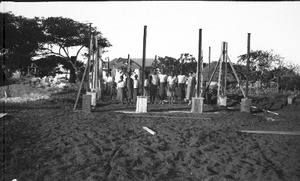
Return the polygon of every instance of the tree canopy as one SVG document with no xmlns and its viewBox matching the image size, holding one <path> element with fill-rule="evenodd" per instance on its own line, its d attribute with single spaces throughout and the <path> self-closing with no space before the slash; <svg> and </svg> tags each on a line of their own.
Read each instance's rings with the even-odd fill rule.
<svg viewBox="0 0 300 181">
<path fill-rule="evenodd" d="M 157 62 L 153 62 L 153 65 L 151 66 L 158 68 L 156 69 L 165 70 L 163 71 L 167 74 L 171 74 L 169 73 L 173 72 L 176 74 L 178 74 L 182 71 L 183 74 L 187 74 L 192 71 L 192 72 L 196 72 L 197 67 L 197 63 L 195 57 L 188 53 L 182 53 L 178 59 L 171 57 L 167 56 L 163 57 L 158 57 L 158 61 Z"/>
<path fill-rule="evenodd" d="M 86 50 L 89 46 L 90 35 L 94 35 L 98 37 L 98 44 L 104 52 L 104 48 L 112 45 L 107 40 L 96 27 L 90 26 L 86 23 L 82 23 L 69 18 L 61 17 L 37 18 L 28 18 L 21 16 L 16 16 L 11 13 L 1 13 L 1 24 L 4 25 L 0 27 L 1 34 L 0 39 L 2 43 L 1 46 L 1 64 L 7 72 L 13 72 L 16 70 L 26 70 L 27 68 L 33 60 L 40 60 L 37 62 L 45 61 L 44 65 L 40 63 L 40 69 L 47 70 L 46 64 L 48 65 L 52 60 L 51 66 L 57 64 L 56 60 L 60 59 L 60 63 L 70 70 L 74 81 L 75 76 L 78 72 L 83 64 L 77 61 L 78 55 L 87 56 Z"/>
<path fill-rule="evenodd" d="M 71 76 L 70 81 L 75 83 L 75 76 L 79 69 L 78 64 L 78 59 L 77 61 L 78 56 L 83 48 L 88 48 L 89 44 L 90 36 L 93 35 L 100 37 L 97 42 L 99 46 L 103 48 L 111 46 L 111 45 L 107 39 L 103 37 L 101 32 L 96 29 L 95 27 L 91 27 L 87 24 L 78 22 L 73 20 L 69 18 L 59 17 L 52 17 L 41 20 L 44 34 L 46 37 L 46 41 L 44 42 L 44 46 L 42 50 L 42 54 L 47 56 L 51 55 L 55 55 L 60 57 L 64 59 L 67 63 L 71 65 L 70 69 L 71 71 Z M 77 49 L 75 53 L 71 53 L 70 49 L 75 49 L 73 48 Z M 88 54 L 82 54 L 87 55 Z"/>
<path fill-rule="evenodd" d="M 283 58 L 279 55 L 274 53 L 271 49 L 271 51 L 256 50 L 250 52 L 249 62 L 250 70 L 249 75 L 249 79 L 252 83 L 257 81 L 261 82 L 261 89 L 264 84 L 266 87 L 270 87 L 270 81 L 277 82 L 279 87 L 286 89 L 292 90 L 292 88 L 295 88 L 294 83 L 298 83 L 296 79 L 300 78 L 295 71 L 295 66 L 287 65 Z M 238 64 L 234 66 L 237 68 L 237 72 L 243 80 L 246 76 L 246 63 L 248 55 L 244 54 L 238 57 Z M 296 84 L 300 90 L 300 84 L 299 86 Z"/>
<path fill-rule="evenodd" d="M 1 17 L 1 24 L 4 26 L 0 26 L 0 41 L 3 42 L 0 46 L 2 51 L 6 50 L 6 54 L 3 54 L 3 59 L 1 59 L 1 65 L 4 65 L 5 70 L 8 72 L 12 72 L 16 70 L 25 70 L 30 63 L 32 57 L 36 56 L 37 50 L 41 49 L 43 38 L 44 38 L 41 27 L 39 25 L 37 19 L 32 19 L 21 16 L 16 16 L 11 13 L 0 13 Z"/>
</svg>

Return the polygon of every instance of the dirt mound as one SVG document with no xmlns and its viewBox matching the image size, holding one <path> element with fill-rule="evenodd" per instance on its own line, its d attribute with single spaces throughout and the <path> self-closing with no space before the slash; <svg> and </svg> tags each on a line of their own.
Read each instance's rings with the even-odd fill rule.
<svg viewBox="0 0 300 181">
<path fill-rule="evenodd" d="M 252 104 L 261 109 L 273 110 L 277 110 L 282 108 L 287 105 L 287 98 L 288 96 L 281 95 L 281 96 L 263 97 L 256 97 L 252 98 Z"/>
<path fill-rule="evenodd" d="M 11 84 L 13 85 L 5 86 L 1 87 L 1 97 L 4 97 L 4 91 L 6 91 L 8 97 L 21 97 L 25 95 L 27 95 L 31 93 L 35 93 L 46 94 L 47 92 L 45 90 L 33 87 L 28 84 Z"/>
</svg>

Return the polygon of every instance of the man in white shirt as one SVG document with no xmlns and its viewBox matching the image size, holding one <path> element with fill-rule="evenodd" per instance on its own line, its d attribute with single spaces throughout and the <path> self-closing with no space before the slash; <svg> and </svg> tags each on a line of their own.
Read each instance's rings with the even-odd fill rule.
<svg viewBox="0 0 300 181">
<path fill-rule="evenodd" d="M 133 85 L 133 101 L 135 105 L 136 103 L 139 90 L 139 84 L 138 75 L 136 75 L 134 76 Z"/>
<path fill-rule="evenodd" d="M 158 74 L 159 86 L 159 94 L 160 104 L 164 104 L 164 100 L 166 95 L 166 90 L 167 80 L 167 76 L 164 72 L 164 71 L 163 69 L 159 75 Z"/>
<path fill-rule="evenodd" d="M 112 73 L 107 73 L 106 84 L 106 90 L 108 95 L 111 95 L 111 91 L 112 93 L 111 88 L 112 86 L 111 85 L 113 80 L 111 74 Z"/>
<path fill-rule="evenodd" d="M 151 73 L 151 78 L 149 84 L 150 82 L 150 103 L 153 104 L 154 104 L 155 99 L 157 94 L 157 88 L 159 83 L 158 76 L 156 73 L 156 71 L 154 68 L 152 75 Z"/>
<path fill-rule="evenodd" d="M 178 98 L 181 102 L 185 97 L 185 90 L 186 80 L 186 76 L 182 74 L 184 73 L 182 72 L 181 70 L 180 75 L 177 76 L 178 84 Z"/>
<path fill-rule="evenodd" d="M 174 75 L 174 71 L 173 73 L 172 71 L 170 77 L 169 75 L 167 80 L 168 84 L 168 90 L 169 100 L 169 104 L 171 104 L 175 102 L 174 95 L 175 97 L 175 89 L 177 81 L 177 77 Z"/>
</svg>

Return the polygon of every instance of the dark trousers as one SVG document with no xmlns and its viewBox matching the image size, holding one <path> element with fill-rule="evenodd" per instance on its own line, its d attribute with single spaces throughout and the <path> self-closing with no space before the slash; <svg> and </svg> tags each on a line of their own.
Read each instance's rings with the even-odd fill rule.
<svg viewBox="0 0 300 181">
<path fill-rule="evenodd" d="M 157 85 L 155 85 L 151 84 L 150 87 L 150 103 L 154 103 L 155 99 L 157 95 Z"/>
<path fill-rule="evenodd" d="M 178 98 L 179 100 L 183 100 L 185 97 L 185 83 L 179 83 L 178 86 Z"/>
<path fill-rule="evenodd" d="M 138 88 L 134 88 L 133 91 L 133 102 L 136 103 L 138 94 Z"/>
</svg>

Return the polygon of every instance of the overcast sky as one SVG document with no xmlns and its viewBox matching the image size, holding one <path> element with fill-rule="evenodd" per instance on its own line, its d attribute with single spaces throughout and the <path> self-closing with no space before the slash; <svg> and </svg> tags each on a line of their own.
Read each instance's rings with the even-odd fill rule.
<svg viewBox="0 0 300 181">
<path fill-rule="evenodd" d="M 18 2 L 1 2 L 1 11 L 10 11 L 16 15 L 21 15 L 29 18 L 36 17 L 42 17 L 61 16 L 71 18 L 77 21 L 93 23 L 113 45 L 103 56 L 111 59 L 121 57 L 126 58 L 129 53 L 132 58 L 142 58 L 143 38 L 143 31 L 144 25 L 147 25 L 147 48 L 146 58 L 152 58 L 156 55 L 161 56 L 170 56 L 175 58 L 179 58 L 181 53 L 189 53 L 198 58 L 198 39 L 199 29 L 202 29 L 202 42 L 204 62 L 208 62 L 208 50 L 210 45 L 212 51 L 212 60 L 218 60 L 221 52 L 221 43 L 224 41 L 228 42 L 229 57 L 235 63 L 238 55 L 247 53 L 247 33 L 251 33 L 251 50 L 269 50 L 273 49 L 275 53 L 279 54 L 284 57 L 288 61 L 300 65 L 300 2 L 221 2 L 191 1 L 189 2 L 179 1 L 172 2 L 168 1 L 161 2 L 157 1 L 131 2 L 26 2 L 22 3 Z"/>
</svg>

